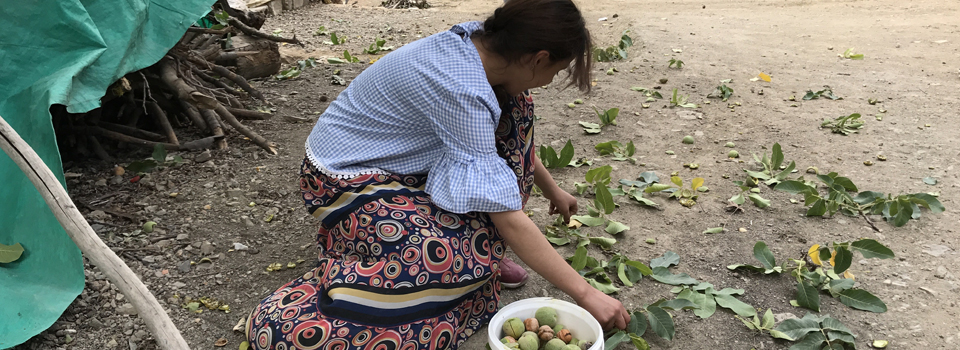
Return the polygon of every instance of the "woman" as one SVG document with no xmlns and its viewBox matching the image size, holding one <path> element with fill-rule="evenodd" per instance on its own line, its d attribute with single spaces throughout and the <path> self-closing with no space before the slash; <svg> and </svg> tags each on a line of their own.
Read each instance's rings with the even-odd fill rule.
<svg viewBox="0 0 960 350">
<path fill-rule="evenodd" d="M 357 77 L 319 119 L 307 141 L 300 185 L 308 210 L 322 222 L 317 238 L 321 252 L 318 267 L 272 293 L 252 313 L 246 329 L 252 345 L 259 349 L 455 349 L 497 312 L 502 278 L 519 286 L 526 278 L 524 270 L 503 256 L 507 245 L 532 268 L 594 315 L 605 328 L 625 328 L 630 318 L 620 302 L 591 287 L 561 258 L 522 210 L 534 182 L 551 202 L 550 211 L 568 218 L 578 210 L 575 198 L 559 188 L 533 152 L 533 103 L 526 89 L 548 85 L 561 70 L 568 69 L 572 84 L 588 92 L 590 77 L 590 37 L 578 8 L 569 0 L 512 0 L 482 23 L 470 22 L 406 45 L 382 58 Z"/>
</svg>

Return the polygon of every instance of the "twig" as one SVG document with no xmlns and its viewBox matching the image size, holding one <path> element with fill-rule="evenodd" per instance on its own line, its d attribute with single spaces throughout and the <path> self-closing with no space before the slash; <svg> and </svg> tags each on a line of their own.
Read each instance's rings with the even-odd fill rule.
<svg viewBox="0 0 960 350">
<path fill-rule="evenodd" d="M 214 109 L 219 103 L 214 98 L 198 92 L 192 87 L 177 76 L 176 70 L 173 66 L 173 62 L 172 58 L 166 57 L 161 60 L 159 65 L 161 74 L 161 79 L 180 99 L 191 103 L 202 109 Z"/>
<path fill-rule="evenodd" d="M 216 108 L 216 113 L 220 116 L 237 131 L 252 140 L 256 144 L 270 153 L 276 156 L 277 152 L 272 144 L 271 144 L 263 137 L 242 125 L 231 112 L 221 105 Z"/>
<path fill-rule="evenodd" d="M 131 136 L 149 140 L 154 141 L 161 141 L 165 139 L 162 135 L 129 126 L 105 122 L 101 122 L 97 125 L 105 129 L 120 133 L 126 134 Z"/>
<path fill-rule="evenodd" d="M 179 235 L 175 234 L 171 234 L 163 236 L 157 237 L 156 237 L 149 239 L 149 242 L 152 243 L 156 243 L 164 240 L 176 238 Z"/>
<path fill-rule="evenodd" d="M 240 119 L 251 120 L 267 120 L 272 118 L 273 116 L 272 114 L 243 109 L 233 108 L 227 107 L 227 110 L 231 112 L 235 116 Z"/>
<path fill-rule="evenodd" d="M 228 22 L 231 26 L 235 27 L 245 34 L 254 37 L 256 37 L 273 41 L 291 43 L 299 45 L 302 47 L 305 45 L 297 39 L 295 34 L 293 38 L 285 38 L 277 36 L 267 34 L 259 31 L 253 28 L 248 26 L 240 21 L 234 18 L 229 18 Z"/>
<path fill-rule="evenodd" d="M 190 27 L 187 29 L 188 33 L 201 33 L 205 34 L 224 35 L 228 33 L 234 33 L 235 31 L 232 27 L 228 27 L 221 29 L 204 28 L 196 27 Z"/>
<path fill-rule="evenodd" d="M 159 124 L 165 133 L 167 141 L 172 144 L 176 145 L 180 144 L 178 139 L 165 113 L 159 106 L 156 102 L 148 102 L 148 106 L 152 115 L 158 120 Z"/>
<path fill-rule="evenodd" d="M 221 139 L 215 143 L 217 149 L 227 149 L 227 144 L 225 138 L 221 138 L 225 135 L 222 127 L 216 112 L 209 110 L 199 110 L 200 114 L 204 117 L 207 124 L 211 132 L 215 136 L 220 136 Z"/>
<path fill-rule="evenodd" d="M 106 208 L 95 206 L 78 199 L 76 202 L 89 209 L 93 211 L 99 210 L 112 215 L 125 218 L 135 223 L 139 223 L 140 219 L 130 214 L 125 213 Z"/>
<path fill-rule="evenodd" d="M 243 97 L 246 95 L 228 85 L 220 80 L 212 77 L 195 67 L 191 67 L 191 71 L 205 81 L 209 82 L 215 86 L 224 90 L 232 94 L 238 96 Z"/>
<path fill-rule="evenodd" d="M 105 244 L 84 219 L 66 191 L 51 171 L 36 153 L 10 126 L 6 121 L 0 118 L 0 147 L 30 180 L 42 197 L 62 227 L 93 265 L 97 266 L 118 289 L 122 292 L 138 311 L 140 316 L 155 338 L 160 348 L 166 350 L 189 350 L 189 347 L 177 328 L 157 300 L 131 269 Z"/>
<path fill-rule="evenodd" d="M 219 64 L 224 61 L 236 60 L 241 57 L 251 56 L 261 53 L 258 51 L 234 51 L 230 52 L 226 52 L 222 53 L 213 60 Z"/>
<path fill-rule="evenodd" d="M 234 82 L 235 83 L 252 96 L 262 101 L 265 101 L 265 97 L 257 90 L 252 87 L 244 78 L 232 72 L 227 68 L 210 62 L 192 53 L 187 53 L 185 58 L 198 66 L 212 70 L 215 73 Z"/>
<path fill-rule="evenodd" d="M 862 212 L 862 211 L 858 212 L 860 213 L 861 217 L 863 217 L 865 221 L 869 224 L 874 231 L 878 233 L 882 231 Z"/>
<path fill-rule="evenodd" d="M 85 131 L 114 140 L 128 143 L 146 148 L 153 149 L 157 144 L 161 145 L 168 150 L 179 150 L 180 146 L 168 143 L 151 141 L 145 140 L 117 132 L 98 127 L 78 127 L 77 131 Z"/>
<path fill-rule="evenodd" d="M 86 220 L 90 223 L 98 224 L 106 226 L 117 227 L 125 227 L 122 225 L 120 225 L 108 222 L 101 221 L 97 220 L 88 219 Z"/>
<path fill-rule="evenodd" d="M 111 162 L 114 160 L 103 148 L 96 137 L 92 135 L 87 135 L 88 137 L 89 143 L 93 149 L 94 154 L 95 154 L 104 161 Z"/>
<path fill-rule="evenodd" d="M 177 100 L 180 105 L 181 109 L 183 109 L 185 114 L 189 117 L 191 121 L 194 125 L 202 130 L 210 130 L 209 126 L 206 123 L 202 118 L 196 108 L 185 101 L 177 99 Z"/>
</svg>

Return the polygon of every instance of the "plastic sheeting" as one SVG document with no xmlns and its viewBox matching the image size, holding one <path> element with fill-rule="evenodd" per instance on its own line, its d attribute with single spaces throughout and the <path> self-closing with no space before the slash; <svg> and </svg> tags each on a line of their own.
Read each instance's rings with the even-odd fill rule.
<svg viewBox="0 0 960 350">
<path fill-rule="evenodd" d="M 33 1 L 5 1 L 0 12 L 0 114 L 37 152 L 64 184 L 63 172 L 48 107 L 54 104 L 66 104 L 68 112 L 81 113 L 99 107 L 101 98 L 110 84 L 126 74 L 154 64 L 178 41 L 188 27 L 207 12 L 216 0 L 178 0 L 170 1 L 37 0 Z M 61 227 L 29 180 L 5 154 L 0 151 L 0 243 L 9 245 L 20 242 L 26 251 L 18 261 L 0 265 L 0 349 L 12 347 L 25 341 L 52 325 L 84 287 L 84 272 L 80 251 Z"/>
</svg>

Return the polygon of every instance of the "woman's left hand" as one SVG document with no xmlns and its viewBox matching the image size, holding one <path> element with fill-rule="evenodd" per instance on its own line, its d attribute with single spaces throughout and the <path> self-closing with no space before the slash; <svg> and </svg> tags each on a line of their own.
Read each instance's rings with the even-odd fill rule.
<svg viewBox="0 0 960 350">
<path fill-rule="evenodd" d="M 544 194 L 546 198 L 550 200 L 549 213 L 551 215 L 559 213 L 563 216 L 565 223 L 568 223 L 571 216 L 576 214 L 578 210 L 578 206 L 576 198 L 562 189 L 556 188 L 550 195 Z"/>
</svg>

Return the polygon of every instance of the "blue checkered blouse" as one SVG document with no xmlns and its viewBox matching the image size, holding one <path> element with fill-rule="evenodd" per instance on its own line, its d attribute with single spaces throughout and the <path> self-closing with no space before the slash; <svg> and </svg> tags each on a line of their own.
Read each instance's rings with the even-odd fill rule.
<svg viewBox="0 0 960 350">
<path fill-rule="evenodd" d="M 356 77 L 320 117 L 306 142 L 307 157 L 318 169 L 328 175 L 343 178 L 372 173 L 428 174 L 425 190 L 440 208 L 456 213 L 477 212 L 497 212 L 518 210 L 522 207 L 515 174 L 497 153 L 494 136 L 501 112 L 496 96 L 487 80 L 478 52 L 470 39 L 470 34 L 482 27 L 480 21 L 458 24 L 451 29 L 408 44 L 384 56 Z"/>
</svg>

